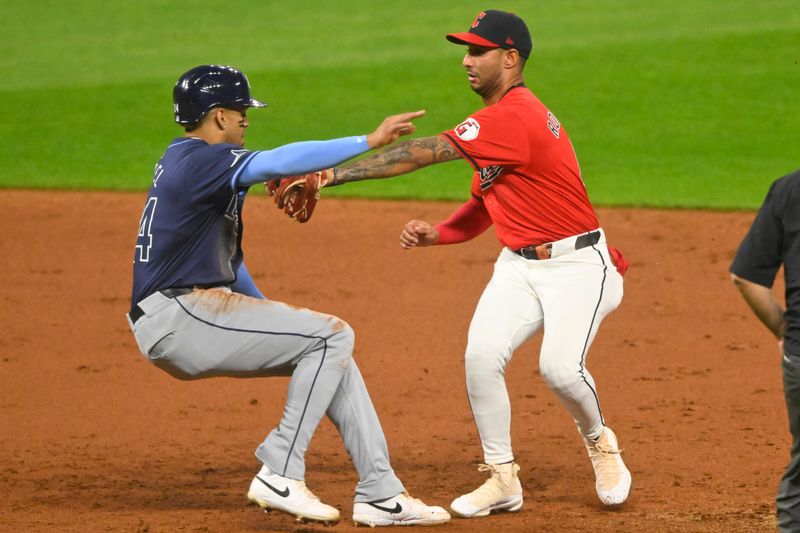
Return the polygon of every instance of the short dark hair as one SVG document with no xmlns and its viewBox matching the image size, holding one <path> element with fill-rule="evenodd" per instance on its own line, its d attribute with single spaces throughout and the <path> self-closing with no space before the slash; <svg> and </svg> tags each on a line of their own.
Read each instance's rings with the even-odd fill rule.
<svg viewBox="0 0 800 533">
<path fill-rule="evenodd" d="M 192 123 L 184 125 L 184 128 L 187 133 L 197 130 L 212 112 L 216 109 L 220 108 L 222 106 L 214 106 L 201 115 L 198 120 Z"/>
</svg>

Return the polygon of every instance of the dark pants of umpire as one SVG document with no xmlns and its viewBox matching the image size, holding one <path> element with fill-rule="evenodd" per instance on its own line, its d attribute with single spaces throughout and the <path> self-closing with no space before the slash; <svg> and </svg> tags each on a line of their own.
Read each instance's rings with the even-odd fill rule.
<svg viewBox="0 0 800 533">
<path fill-rule="evenodd" d="M 784 391 L 788 414 L 790 431 L 792 436 L 791 458 L 787 468 L 781 480 L 776 499 L 778 518 L 778 523 L 781 533 L 800 533 L 800 356 L 785 354 L 783 358 L 783 373 Z"/>
</svg>

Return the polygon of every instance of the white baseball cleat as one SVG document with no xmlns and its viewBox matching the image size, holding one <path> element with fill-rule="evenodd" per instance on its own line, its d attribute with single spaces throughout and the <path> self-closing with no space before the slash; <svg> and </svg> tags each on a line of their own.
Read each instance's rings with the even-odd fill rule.
<svg viewBox="0 0 800 533">
<path fill-rule="evenodd" d="M 356 525 L 365 525 L 371 527 L 401 525 L 433 525 L 442 524 L 450 520 L 450 514 L 440 506 L 429 506 L 420 500 L 413 498 L 404 492 L 394 497 L 378 502 L 355 502 L 353 512 L 353 519 Z"/>
<path fill-rule="evenodd" d="M 597 441 L 591 442 L 584 438 L 584 442 L 595 472 L 597 493 L 602 503 L 609 506 L 620 505 L 626 501 L 629 494 L 632 478 L 622 459 L 616 436 L 610 428 L 604 426 Z"/>
<path fill-rule="evenodd" d="M 451 509 L 455 515 L 465 518 L 486 516 L 493 512 L 501 511 L 512 512 L 518 511 L 522 507 L 523 501 L 522 488 L 518 476 L 520 467 L 514 462 L 502 464 L 483 464 L 479 466 L 479 471 L 491 471 L 491 477 L 475 490 L 454 500 L 451 504 Z"/>
<path fill-rule="evenodd" d="M 314 521 L 326 523 L 336 523 L 340 517 L 338 509 L 325 504 L 307 488 L 303 481 L 288 478 L 272 473 L 265 465 L 252 480 L 248 493 L 249 501 L 268 511 L 274 509 L 293 515 L 300 521 Z"/>
</svg>

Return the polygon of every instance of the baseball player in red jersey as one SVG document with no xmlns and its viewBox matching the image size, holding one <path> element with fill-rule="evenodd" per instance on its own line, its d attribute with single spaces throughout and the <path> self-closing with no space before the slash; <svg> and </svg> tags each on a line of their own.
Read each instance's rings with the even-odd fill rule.
<svg viewBox="0 0 800 533">
<path fill-rule="evenodd" d="M 496 263 L 494 273 L 478 303 L 469 330 L 465 361 L 468 395 L 482 443 L 485 462 L 479 469 L 491 475 L 481 487 L 452 501 L 452 512 L 461 517 L 485 516 L 494 511 L 518 511 L 524 500 L 510 440 L 510 404 L 504 378 L 505 369 L 515 350 L 544 327 L 539 364 L 542 376 L 573 417 L 595 470 L 597 494 L 605 505 L 619 505 L 627 500 L 632 478 L 622 459 L 615 434 L 604 423 L 595 382 L 586 367 L 587 352 L 604 317 L 619 305 L 623 292 L 622 274 L 627 266 L 620 252 L 606 244 L 605 234 L 590 203 L 570 139 L 557 117 L 524 85 L 523 68 L 533 46 L 526 24 L 516 15 L 496 10 L 479 13 L 468 32 L 447 35 L 447 40 L 468 46 L 463 62 L 471 88 L 481 96 L 486 106 L 452 129 L 437 136 L 408 141 L 382 151 L 369 158 L 333 170 L 333 184 L 398 175 L 431 164 L 463 158 L 474 168 L 470 199 L 448 219 L 434 226 L 416 219 L 406 224 L 400 237 L 403 248 L 460 243 L 473 238 L 493 225 L 503 248 Z"/>
</svg>

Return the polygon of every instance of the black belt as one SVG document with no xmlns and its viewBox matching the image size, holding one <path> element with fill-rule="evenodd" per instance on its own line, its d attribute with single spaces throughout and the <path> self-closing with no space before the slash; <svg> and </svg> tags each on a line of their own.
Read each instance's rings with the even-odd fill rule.
<svg viewBox="0 0 800 533">
<path fill-rule="evenodd" d="M 553 243 L 547 243 L 539 245 L 533 245 L 516 250 L 513 252 L 527 259 L 538 260 L 551 258 L 552 254 L 552 247 Z M 601 235 L 600 231 L 596 231 L 578 236 L 575 242 L 575 251 L 598 243 Z"/>
<path fill-rule="evenodd" d="M 187 294 L 193 291 L 194 288 L 185 287 L 183 288 L 168 288 L 157 291 L 168 298 L 174 298 L 178 296 Z M 128 316 L 134 325 L 145 313 L 137 303 L 133 307 Z"/>
</svg>

